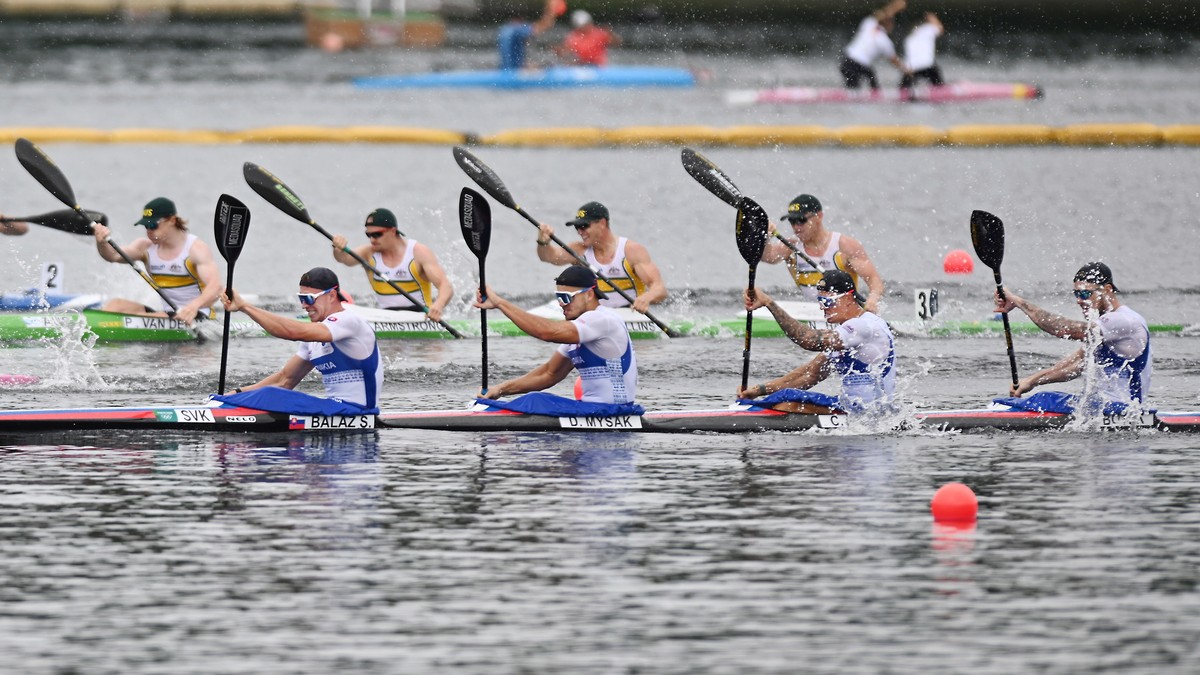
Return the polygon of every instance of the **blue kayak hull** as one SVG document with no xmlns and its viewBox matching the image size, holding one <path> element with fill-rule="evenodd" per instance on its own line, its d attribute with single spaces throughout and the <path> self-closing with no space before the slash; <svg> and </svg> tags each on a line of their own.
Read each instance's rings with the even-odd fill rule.
<svg viewBox="0 0 1200 675">
<path fill-rule="evenodd" d="M 691 87 L 697 83 L 692 71 L 681 68 L 645 66 L 567 67 L 555 66 L 539 70 L 506 71 L 498 70 L 476 71 L 460 71 L 406 75 L 361 77 L 354 80 L 356 87 L 367 89 L 433 88 L 489 88 L 512 89 L 544 88 L 603 87 L 623 88 L 630 87 Z"/>
<path fill-rule="evenodd" d="M 98 307 L 103 300 L 102 296 L 96 295 L 81 295 L 46 293 L 36 289 L 30 289 L 25 291 L 4 293 L 0 295 L 0 311 L 10 312 L 15 311 L 38 311 L 52 309 L 81 309 Z"/>
</svg>

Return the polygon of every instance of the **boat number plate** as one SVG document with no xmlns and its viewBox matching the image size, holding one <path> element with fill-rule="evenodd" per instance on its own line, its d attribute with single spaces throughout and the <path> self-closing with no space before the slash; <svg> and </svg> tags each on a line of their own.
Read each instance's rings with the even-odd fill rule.
<svg viewBox="0 0 1200 675">
<path fill-rule="evenodd" d="M 559 417 L 560 427 L 567 429 L 642 429 L 641 416 L 628 416 L 600 417 L 581 416 L 567 417 Z"/>
<path fill-rule="evenodd" d="M 375 428 L 375 417 L 371 415 L 361 415 L 357 416 L 289 416 L 289 429 L 296 430 L 329 430 L 352 429 L 370 429 Z"/>
<path fill-rule="evenodd" d="M 844 415 L 831 414 L 833 415 L 818 415 L 818 428 L 826 429 L 843 428 L 847 422 Z"/>
</svg>

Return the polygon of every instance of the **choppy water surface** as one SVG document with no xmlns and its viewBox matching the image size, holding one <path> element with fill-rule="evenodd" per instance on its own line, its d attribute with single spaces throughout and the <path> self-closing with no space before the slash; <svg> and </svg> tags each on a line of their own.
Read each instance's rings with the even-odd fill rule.
<svg viewBox="0 0 1200 675">
<path fill-rule="evenodd" d="M 6 669 L 39 672 L 788 672 L 1039 671 L 1194 672 L 1200 664 L 1196 440 L 1157 433 L 974 434 L 855 432 L 840 435 L 666 436 L 466 434 L 382 431 L 367 436 L 277 437 L 96 433 L 7 438 L 0 460 L 0 646 Z M 263 59 L 169 49 L 153 60 L 116 49 L 10 59 L 2 124 L 226 128 L 273 124 L 397 124 L 480 131 L 546 125 L 691 124 L 1064 123 L 1095 121 L 1195 122 L 1195 68 L 1174 57 L 1129 61 L 1101 53 L 1080 61 L 1027 56 L 980 62 L 957 50 L 950 65 L 975 79 L 1032 79 L 1048 86 L 1046 101 L 958 107 L 735 109 L 720 104 L 723 89 L 769 82 L 830 83 L 834 68 L 819 58 L 633 52 L 624 61 L 709 62 L 718 83 L 689 92 L 361 93 L 343 83 L 359 71 L 416 70 L 435 61 L 482 66 L 486 51 L 327 55 L 271 47 Z M 1009 232 L 1003 278 L 1014 288 L 1072 316 L 1068 278 L 1087 259 L 1109 260 L 1130 304 L 1156 323 L 1200 323 L 1194 263 L 1200 155 L 1188 149 L 712 149 L 704 150 L 774 215 L 799 191 L 820 195 L 832 226 L 862 238 L 890 285 L 885 317 L 907 320 L 914 288 L 939 287 L 946 318 L 985 318 L 992 279 L 988 270 L 948 279 L 939 264 L 946 250 L 970 247 L 966 218 L 975 207 L 1001 215 Z M 237 286 L 282 309 L 301 271 L 331 261 L 325 239 L 256 198 L 240 180 L 241 162 L 259 162 L 290 182 L 325 228 L 353 235 L 368 210 L 389 205 L 412 235 L 437 249 L 459 292 L 451 315 L 465 318 L 476 263 L 461 243 L 453 209 L 465 179 L 443 146 L 47 146 L 87 207 L 109 212 L 119 241 L 131 240 L 140 205 L 158 194 L 172 195 L 201 237 L 212 242 L 209 215 L 221 191 L 244 198 L 254 218 L 237 271 Z M 677 149 L 480 150 L 525 208 L 546 222 L 560 222 L 589 198 L 610 204 L 615 229 L 649 245 L 675 297 L 660 310 L 665 317 L 730 316 L 746 272 L 730 234 L 734 214 L 681 171 Z M 68 343 L 0 348 L 1 371 L 37 374 L 43 384 L 0 392 L 4 408 L 197 402 L 215 388 L 220 345 L 87 347 Z M 977 406 L 1004 391 L 1008 368 L 1002 338 L 899 340 L 901 384 L 909 409 Z M 642 400 L 648 408 L 723 406 L 739 381 L 742 340 L 728 337 L 638 343 Z M 387 409 L 459 406 L 480 384 L 479 342 L 387 343 Z M 44 261 L 65 262 L 68 289 L 146 297 L 132 272 L 99 262 L 88 241 L 42 230 L 0 242 L 8 289 L 34 284 Z M 496 205 L 488 278 L 497 289 L 531 304 L 544 300 L 555 271 L 534 261 L 532 226 Z M 1200 341 L 1165 335 L 1155 340 L 1154 401 L 1164 409 L 1200 409 Z M 938 485 L 964 481 L 981 496 L 980 520 L 966 530 L 934 526 L 927 505 Z M 271 339 L 243 339 L 232 345 L 230 381 L 256 381 L 284 362 L 292 347 Z M 59 205 L 12 160 L 0 161 L 4 213 L 43 213 Z M 525 338 L 491 340 L 491 378 L 513 377 L 546 359 L 550 348 Z M 754 341 L 752 379 L 771 377 L 808 358 L 784 340 Z M 1046 366 L 1070 348 L 1049 338 L 1017 337 L 1021 372 Z M 759 284 L 784 291 L 783 269 L 763 267 Z M 364 279 L 344 271 L 346 287 L 365 295 Z"/>
</svg>

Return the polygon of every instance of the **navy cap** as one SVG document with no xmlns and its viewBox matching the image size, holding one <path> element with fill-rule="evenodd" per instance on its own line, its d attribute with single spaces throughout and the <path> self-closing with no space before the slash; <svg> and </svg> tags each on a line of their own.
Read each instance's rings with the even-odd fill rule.
<svg viewBox="0 0 1200 675">
<path fill-rule="evenodd" d="M 607 296 L 597 288 L 597 278 L 594 272 L 589 268 L 578 265 L 571 265 L 558 275 L 554 282 L 558 285 L 576 288 L 593 288 L 598 298 L 603 298 Z"/>
<path fill-rule="evenodd" d="M 319 290 L 326 290 L 332 288 L 338 288 L 340 285 L 337 275 L 330 269 L 323 267 L 316 267 L 303 274 L 298 285 Z M 341 294 L 340 289 L 337 293 L 338 299 L 344 301 L 346 298 Z"/>
</svg>

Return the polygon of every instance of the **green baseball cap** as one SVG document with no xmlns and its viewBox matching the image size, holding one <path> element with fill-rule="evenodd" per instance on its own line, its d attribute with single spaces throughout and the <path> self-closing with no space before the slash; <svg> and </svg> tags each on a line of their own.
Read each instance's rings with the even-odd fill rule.
<svg viewBox="0 0 1200 675">
<path fill-rule="evenodd" d="M 393 212 L 385 208 L 378 208 L 369 213 L 366 219 L 365 226 L 371 226 L 396 229 L 401 236 L 406 236 L 403 232 L 399 230 L 397 220 Z"/>
<path fill-rule="evenodd" d="M 160 218 L 178 215 L 176 207 L 173 201 L 164 197 L 160 197 L 152 200 L 146 204 L 142 212 L 142 218 L 135 223 L 135 226 L 153 227 L 157 226 L 157 222 Z"/>
<path fill-rule="evenodd" d="M 800 194 L 789 203 L 788 212 L 780 218 L 787 220 L 806 218 L 810 214 L 822 212 L 822 205 L 816 197 L 810 194 Z"/>
<path fill-rule="evenodd" d="M 576 213 L 576 218 L 566 223 L 567 226 L 573 226 L 584 225 L 602 219 L 609 220 L 609 211 L 604 205 L 596 201 L 592 201 L 581 206 Z"/>
</svg>

